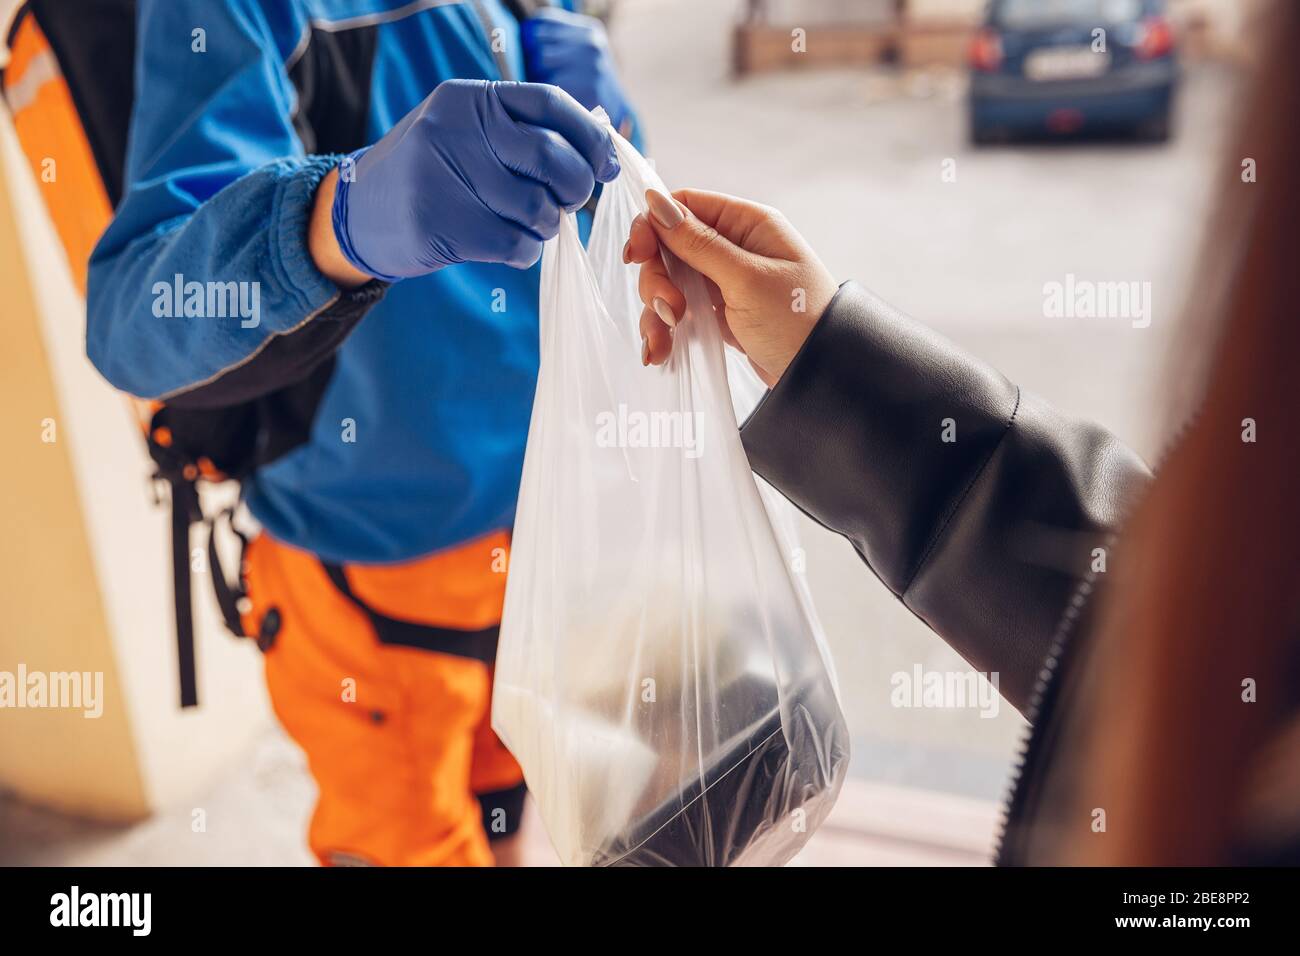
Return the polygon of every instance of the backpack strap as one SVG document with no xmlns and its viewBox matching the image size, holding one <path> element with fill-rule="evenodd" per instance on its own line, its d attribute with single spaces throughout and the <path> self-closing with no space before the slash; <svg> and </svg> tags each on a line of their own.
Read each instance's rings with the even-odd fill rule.
<svg viewBox="0 0 1300 956">
<path fill-rule="evenodd" d="M 489 666 L 495 662 L 499 633 L 499 625 L 473 630 L 467 630 L 431 625 L 394 618 L 373 608 L 356 594 L 347 578 L 343 565 L 322 560 L 321 564 L 328 578 L 338 591 L 367 617 L 380 643 L 413 648 L 481 661 Z"/>
<path fill-rule="evenodd" d="M 171 548 L 175 610 L 177 654 L 181 708 L 197 706 L 197 688 L 193 616 L 192 583 L 190 569 L 190 525 L 202 517 L 196 483 L 179 476 L 164 479 L 160 472 L 158 478 L 166 481 L 170 488 L 171 508 Z"/>
<path fill-rule="evenodd" d="M 156 465 L 154 476 L 155 488 L 161 483 L 168 485 L 171 510 L 171 552 L 180 702 L 182 708 L 197 706 L 197 690 L 191 562 L 191 525 L 205 523 L 209 533 L 207 549 L 210 573 L 217 601 L 227 627 L 235 637 L 245 637 L 239 608 L 245 595 L 242 585 L 243 554 L 248 540 L 233 524 L 233 508 L 229 508 L 208 519 L 204 517 L 198 487 L 199 478 L 224 478 L 206 458 L 195 463 L 185 449 L 177 446 L 169 424 L 173 411 L 164 406 L 155 413 L 146 436 L 150 453 Z M 233 586 L 224 572 L 216 545 L 219 523 L 223 518 L 240 541 L 239 576 Z M 162 498 L 156 492 L 155 502 L 161 504 Z"/>
<path fill-rule="evenodd" d="M 243 587 L 244 557 L 248 544 L 248 538 L 233 523 L 234 507 L 219 512 L 206 522 L 209 531 L 208 548 L 209 567 L 213 582 L 215 596 L 227 628 L 236 637 L 247 636 L 242 624 L 241 605 L 246 601 L 246 593 Z M 216 545 L 219 523 L 223 519 L 240 542 L 239 559 L 235 583 L 231 584 L 223 569 Z"/>
<path fill-rule="evenodd" d="M 191 558 L 191 526 L 202 521 L 208 529 L 207 555 L 215 596 L 227 629 L 236 637 L 247 636 L 242 624 L 241 607 L 247 596 L 242 584 L 244 557 L 248 544 L 247 536 L 233 525 L 234 508 L 228 508 L 207 519 L 203 517 L 197 482 L 182 475 L 164 476 L 160 470 L 154 478 L 168 485 L 171 509 L 171 550 L 180 704 L 183 709 L 198 705 Z M 219 524 L 223 520 L 240 541 L 239 572 L 233 585 L 224 571 L 216 544 Z M 156 495 L 156 504 L 162 499 Z"/>
</svg>

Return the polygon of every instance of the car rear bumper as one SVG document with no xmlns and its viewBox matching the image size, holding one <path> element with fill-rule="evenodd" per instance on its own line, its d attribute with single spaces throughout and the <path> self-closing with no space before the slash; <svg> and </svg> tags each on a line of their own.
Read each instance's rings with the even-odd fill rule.
<svg viewBox="0 0 1300 956">
<path fill-rule="evenodd" d="M 1169 113 L 1178 77 L 1177 62 L 1170 60 L 1147 64 L 1100 78 L 1076 81 L 1035 82 L 1021 77 L 974 73 L 971 78 L 970 95 L 971 118 L 974 126 L 1025 129 L 1060 130 L 1062 119 L 1070 119 L 1065 128 L 1077 129 L 1136 124 Z"/>
</svg>

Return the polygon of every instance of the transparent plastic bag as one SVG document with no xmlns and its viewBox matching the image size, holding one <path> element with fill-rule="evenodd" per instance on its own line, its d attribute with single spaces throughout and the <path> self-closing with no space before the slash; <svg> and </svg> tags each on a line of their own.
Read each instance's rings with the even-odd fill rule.
<svg viewBox="0 0 1300 956">
<path fill-rule="evenodd" d="M 687 316 L 676 330 L 672 356 L 664 367 L 642 367 L 636 267 L 623 264 L 621 250 L 648 187 L 665 189 L 648 162 L 614 132 L 623 173 L 603 190 L 586 251 L 570 216 L 543 252 L 540 319 L 541 363 L 525 458 L 495 675 L 493 727 L 517 758 L 562 862 L 575 865 L 778 865 L 791 859 L 830 810 L 848 765 L 849 741 L 824 640 L 803 577 L 795 571 L 794 522 L 788 502 L 754 478 L 738 435 L 737 416 L 747 414 L 764 390 L 745 359 L 725 347 L 700 276 L 673 259 L 669 271 L 687 298 Z"/>
</svg>

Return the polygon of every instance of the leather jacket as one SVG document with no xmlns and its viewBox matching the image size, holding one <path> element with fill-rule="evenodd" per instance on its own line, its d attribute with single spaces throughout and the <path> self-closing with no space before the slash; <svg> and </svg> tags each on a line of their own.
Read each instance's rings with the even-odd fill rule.
<svg viewBox="0 0 1300 956">
<path fill-rule="evenodd" d="M 847 537 L 872 572 L 901 602 L 981 672 L 998 672 L 1001 693 L 1039 729 L 1049 721 L 1056 672 L 1065 665 L 1068 636 L 1077 636 L 1088 616 L 1077 613 L 1093 586 L 1090 573 L 1098 553 L 1152 477 L 1143 461 L 1103 428 L 1066 416 L 939 335 L 906 317 L 854 282 L 842 286 L 789 368 L 745 423 L 741 434 L 754 470 L 820 524 Z M 1026 776 L 1013 788 L 1000 862 L 1023 862 L 1019 836 L 1034 782 Z"/>
</svg>

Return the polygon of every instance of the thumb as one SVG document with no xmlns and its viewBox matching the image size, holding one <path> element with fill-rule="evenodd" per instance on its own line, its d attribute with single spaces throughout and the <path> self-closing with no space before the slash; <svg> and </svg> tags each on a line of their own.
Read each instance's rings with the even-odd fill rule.
<svg viewBox="0 0 1300 956">
<path fill-rule="evenodd" d="M 687 265 L 711 279 L 722 288 L 742 278 L 752 270 L 752 255 L 734 244 L 716 229 L 698 218 L 680 204 L 658 190 L 646 190 L 646 198 L 650 213 L 649 217 L 660 243 Z"/>
</svg>

